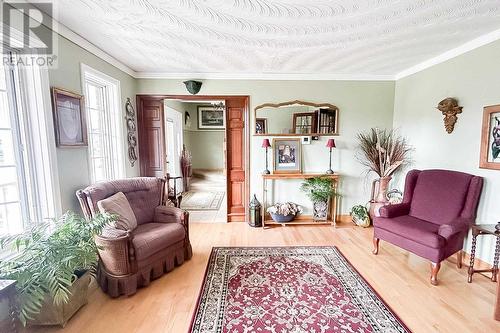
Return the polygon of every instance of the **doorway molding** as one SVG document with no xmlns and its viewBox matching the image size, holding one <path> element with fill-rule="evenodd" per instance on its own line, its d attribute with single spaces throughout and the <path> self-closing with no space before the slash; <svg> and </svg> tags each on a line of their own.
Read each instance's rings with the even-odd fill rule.
<svg viewBox="0 0 500 333">
<path fill-rule="evenodd" d="M 145 175 L 145 163 L 149 163 L 145 149 L 142 144 L 146 141 L 144 123 L 144 101 L 156 101 L 162 104 L 157 106 L 161 109 L 161 127 L 159 132 L 164 142 L 165 126 L 163 122 L 164 111 L 163 107 L 164 99 L 197 101 L 216 100 L 224 100 L 226 105 L 226 121 L 225 136 L 228 137 L 228 133 L 230 126 L 230 113 L 231 105 L 241 103 L 243 127 L 243 139 L 241 143 L 241 148 L 244 152 L 243 159 L 244 186 L 242 200 L 243 212 L 239 212 L 235 213 L 231 211 L 231 201 L 234 194 L 229 166 L 231 150 L 226 148 L 226 159 L 228 162 L 225 167 L 227 180 L 226 182 L 227 208 L 227 218 L 228 222 L 249 221 L 248 203 L 250 199 L 250 118 L 249 100 L 251 98 L 247 95 L 180 95 L 158 94 L 136 94 L 139 147 L 139 160 L 141 176 Z M 226 146 L 230 143 L 226 141 Z M 165 158 L 160 158 L 161 162 Z M 165 167 L 165 163 L 163 163 L 163 168 Z"/>
</svg>

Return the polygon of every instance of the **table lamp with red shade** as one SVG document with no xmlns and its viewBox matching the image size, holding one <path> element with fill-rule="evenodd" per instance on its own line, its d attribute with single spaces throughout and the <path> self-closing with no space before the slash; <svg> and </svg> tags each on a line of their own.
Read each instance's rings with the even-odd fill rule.
<svg viewBox="0 0 500 333">
<path fill-rule="evenodd" d="M 269 139 L 263 139 L 262 146 L 266 151 L 266 168 L 263 172 L 263 174 L 270 174 L 270 172 L 268 168 L 268 148 L 272 146 L 271 145 Z"/>
<path fill-rule="evenodd" d="M 326 142 L 326 147 L 329 148 L 329 168 L 326 172 L 326 174 L 333 174 L 334 172 L 331 167 L 332 155 L 332 149 L 336 147 L 334 139 L 328 139 L 327 144 Z"/>
</svg>

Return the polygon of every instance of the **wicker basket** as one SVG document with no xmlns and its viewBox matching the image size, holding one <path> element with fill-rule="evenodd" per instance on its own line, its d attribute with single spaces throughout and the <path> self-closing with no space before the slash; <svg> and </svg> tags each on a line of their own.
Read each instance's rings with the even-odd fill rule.
<svg viewBox="0 0 500 333">
<path fill-rule="evenodd" d="M 41 325 L 59 325 L 63 328 L 72 316 L 84 305 L 87 304 L 88 299 L 87 295 L 88 289 L 91 279 L 90 273 L 88 271 L 76 280 L 70 288 L 70 295 L 68 303 L 66 303 L 59 305 L 55 305 L 52 297 L 47 296 L 44 301 L 41 312 L 33 317 L 34 319 L 28 321 L 28 325 L 32 326 Z"/>
</svg>

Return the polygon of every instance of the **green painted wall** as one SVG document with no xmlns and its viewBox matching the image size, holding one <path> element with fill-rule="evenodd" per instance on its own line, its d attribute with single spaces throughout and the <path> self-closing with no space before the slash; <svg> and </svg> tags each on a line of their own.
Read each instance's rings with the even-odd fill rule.
<svg viewBox="0 0 500 333">
<path fill-rule="evenodd" d="M 253 123 L 253 110 L 257 105 L 269 102 L 283 102 L 297 99 L 307 101 L 332 103 L 340 108 L 339 122 L 340 126 L 340 136 L 336 138 L 338 148 L 333 152 L 333 168 L 342 174 L 341 190 L 342 194 L 341 212 L 346 214 L 354 204 L 365 204 L 369 199 L 370 185 L 363 168 L 355 159 L 356 137 L 357 132 L 376 126 L 391 129 L 393 120 L 394 82 L 390 81 L 293 81 L 239 80 L 203 80 L 203 85 L 198 95 L 250 95 L 251 123 Z M 319 140 L 303 147 L 303 164 L 305 172 L 324 172 L 328 167 L 328 151 L 325 147 L 326 136 Z M 250 177 L 251 193 L 256 193 L 260 200 L 261 186 L 260 174 L 265 167 L 265 156 L 261 144 L 263 137 L 251 136 Z M 138 93 L 165 94 L 188 94 L 182 80 L 140 79 L 136 81 Z M 274 188 L 275 192 L 274 201 L 288 200 L 297 202 L 306 208 L 306 213 L 310 213 L 311 204 L 306 196 L 299 191 L 300 181 L 278 182 Z"/>
<path fill-rule="evenodd" d="M 82 94 L 82 86 L 80 65 L 83 63 L 112 77 L 120 81 L 121 89 L 123 113 L 126 98 L 130 97 L 135 107 L 136 82 L 135 79 L 115 67 L 104 61 L 65 38 L 60 36 L 58 42 L 58 67 L 54 69 L 49 69 L 49 78 L 51 87 L 57 87 L 62 88 Z M 57 148 L 57 156 L 61 198 L 63 210 L 73 210 L 80 213 L 80 208 L 75 195 L 76 190 L 83 188 L 90 184 L 90 176 L 88 164 L 88 147 L 80 148 Z M 138 163 L 132 168 L 127 160 L 126 169 L 126 176 L 135 176 L 139 174 Z M 124 132 L 126 135 L 126 130 L 124 125 Z"/>
<path fill-rule="evenodd" d="M 170 107 L 182 113 L 183 115 L 183 140 L 187 150 L 191 152 L 192 156 L 192 164 L 194 169 L 207 169 L 211 170 L 224 168 L 224 144 L 225 130 L 203 130 L 198 129 L 197 116 L 197 107 L 202 104 L 188 103 L 172 100 L 167 100 L 165 103 L 166 107 Z M 186 111 L 190 116 L 190 125 L 184 122 Z"/>
<path fill-rule="evenodd" d="M 500 220 L 500 208 L 498 192 L 500 188 L 500 171 L 483 169 L 479 168 L 482 120 L 484 106 L 500 104 L 500 40 L 484 46 L 415 74 L 397 81 L 395 90 L 394 117 L 394 126 L 407 136 L 415 148 L 414 159 L 416 168 L 436 168 L 457 170 L 485 177 L 485 184 L 478 214 L 477 224 L 494 224 Z M 444 130 L 443 116 L 436 108 L 437 104 L 446 97 L 456 97 L 463 108 L 463 113 L 459 115 L 454 131 L 451 135 Z M 492 262 L 494 244 L 491 236 L 479 240 L 478 249 L 479 257 Z M 466 248 L 470 249 L 470 236 Z"/>
</svg>

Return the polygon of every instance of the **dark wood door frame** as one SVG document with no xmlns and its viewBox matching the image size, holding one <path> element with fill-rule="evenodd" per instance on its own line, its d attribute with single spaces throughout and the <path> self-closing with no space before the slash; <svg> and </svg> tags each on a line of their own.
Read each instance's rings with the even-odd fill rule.
<svg viewBox="0 0 500 333">
<path fill-rule="evenodd" d="M 139 146 L 139 158 L 144 155 L 141 154 L 141 132 L 144 133 L 144 129 L 141 129 L 141 111 L 143 106 L 143 102 L 145 99 L 162 101 L 166 99 L 171 99 L 190 100 L 194 101 L 199 100 L 225 100 L 227 105 L 231 99 L 244 99 L 243 119 L 244 123 L 244 138 L 242 146 L 244 150 L 244 172 L 245 176 L 244 187 L 244 196 L 243 200 L 244 208 L 244 222 L 249 220 L 248 204 L 250 199 L 250 120 L 249 99 L 249 95 L 173 95 L 151 94 L 136 94 L 136 100 L 138 116 Z M 227 177 L 226 184 L 226 194 L 230 194 L 232 190 L 230 187 L 231 183 Z M 225 135 L 227 139 L 229 124 L 228 122 L 229 112 L 226 112 L 226 124 Z M 228 223 L 232 220 L 229 215 L 229 210 L 228 211 Z M 142 164 L 139 160 L 141 167 L 141 176 L 143 173 Z M 227 173 L 228 166 L 225 164 L 226 172 Z M 227 204 L 229 209 L 229 196 Z M 226 154 L 230 154 L 229 153 L 226 149 Z M 226 161 L 228 160 L 228 156 L 226 156 Z M 164 126 L 163 121 L 161 126 Z"/>
</svg>

